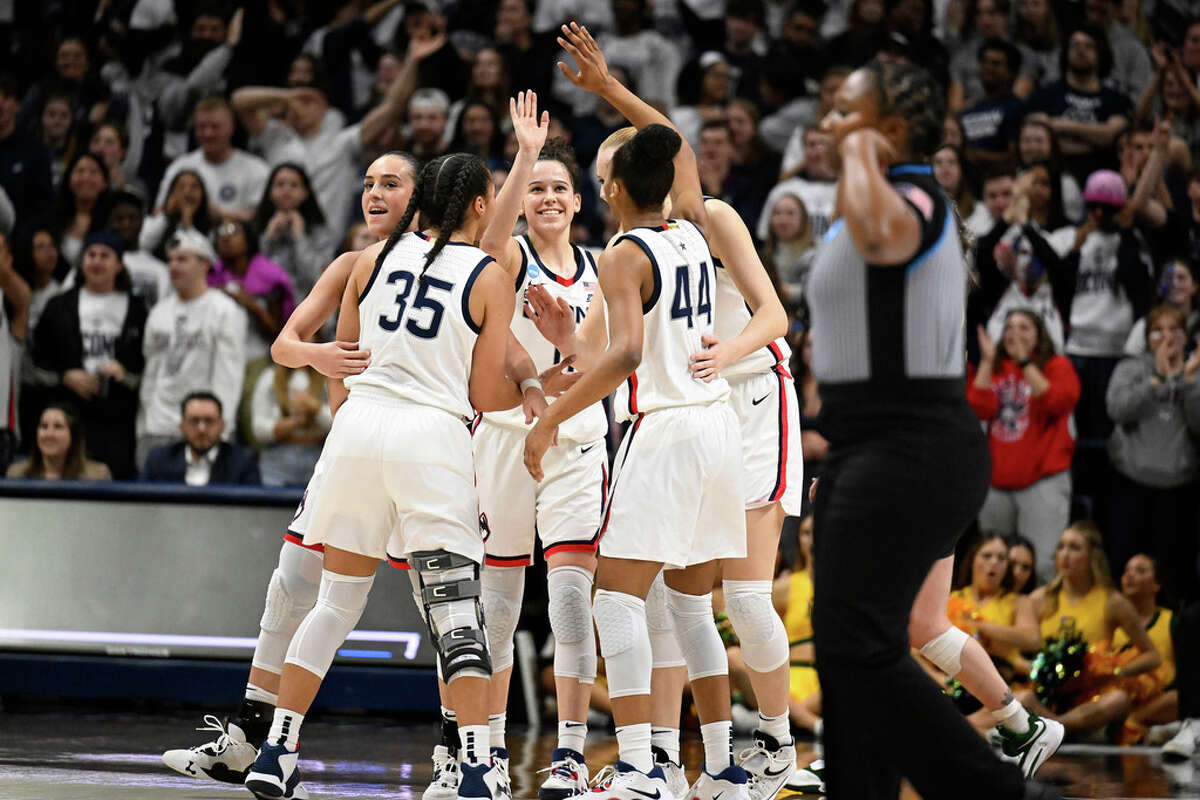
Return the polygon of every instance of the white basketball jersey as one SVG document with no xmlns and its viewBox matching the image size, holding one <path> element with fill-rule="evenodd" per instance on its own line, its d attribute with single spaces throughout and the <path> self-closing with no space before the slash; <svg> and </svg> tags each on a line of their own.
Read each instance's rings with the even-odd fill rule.
<svg viewBox="0 0 1200 800">
<path fill-rule="evenodd" d="M 469 381 L 474 347 L 480 327 L 470 316 L 469 299 L 472 286 L 483 268 L 493 259 L 475 246 L 454 242 L 447 244 L 421 279 L 422 266 L 433 241 L 420 232 L 403 235 L 381 265 L 377 265 L 359 299 L 360 347 L 371 351 L 370 365 L 363 373 L 345 379 L 346 388 L 369 387 L 385 390 L 412 402 L 442 409 L 466 419 L 475 415 L 469 400 Z"/>
<path fill-rule="evenodd" d="M 516 283 L 517 301 L 511 328 L 517 340 L 531 357 L 539 374 L 561 360 L 561 354 L 537 329 L 535 324 L 524 313 L 524 299 L 530 285 L 538 284 L 554 297 L 563 299 L 572 309 L 576 326 L 582 321 L 597 289 L 598 279 L 595 262 L 591 254 L 573 245 L 575 264 L 573 272 L 566 276 L 556 274 L 543 263 L 528 235 L 516 238 L 522 253 L 522 264 Z M 589 442 L 603 437 L 607 429 L 607 422 L 602 405 L 596 405 L 570 418 L 559 427 L 558 438 L 578 442 Z M 490 423 L 526 430 L 531 427 L 525 424 L 523 410 L 519 407 L 511 410 L 484 414 L 483 418 Z M 547 398 L 551 404 L 555 398 Z"/>
<path fill-rule="evenodd" d="M 700 337 L 714 334 L 715 269 L 707 241 L 697 226 L 686 220 L 671 220 L 663 226 L 637 228 L 617 237 L 616 242 L 627 240 L 637 243 L 650 259 L 655 279 L 654 295 L 643 306 L 644 331 L 641 364 L 617 391 L 614 410 L 618 419 L 627 420 L 657 409 L 693 405 L 706 405 L 726 399 L 730 388 L 722 377 L 707 383 L 691 377 L 689 357 L 704 348 Z"/>
<path fill-rule="evenodd" d="M 727 342 L 740 334 L 751 320 L 752 314 L 750 309 L 727 270 L 718 258 L 715 262 L 716 270 L 716 283 L 715 334 L 720 341 Z M 792 353 L 784 338 L 780 337 L 770 344 L 745 356 L 722 371 L 724 378 L 767 372 L 780 363 L 786 368 Z"/>
</svg>

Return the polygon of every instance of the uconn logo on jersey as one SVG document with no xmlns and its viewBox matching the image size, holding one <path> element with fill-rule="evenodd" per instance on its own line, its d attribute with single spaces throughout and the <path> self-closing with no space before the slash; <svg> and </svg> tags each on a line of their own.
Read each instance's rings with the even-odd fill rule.
<svg viewBox="0 0 1200 800">
<path fill-rule="evenodd" d="M 409 333 L 420 338 L 431 339 L 437 336 L 445 310 L 443 293 L 447 297 L 455 286 L 450 282 L 428 276 L 416 276 L 409 270 L 396 270 L 389 274 L 384 283 L 398 287 L 393 312 L 378 315 L 378 324 L 384 331 L 393 332 L 399 329 L 407 312 L 408 319 L 404 326 Z M 410 307 L 408 300 L 415 283 L 417 288 Z"/>
</svg>

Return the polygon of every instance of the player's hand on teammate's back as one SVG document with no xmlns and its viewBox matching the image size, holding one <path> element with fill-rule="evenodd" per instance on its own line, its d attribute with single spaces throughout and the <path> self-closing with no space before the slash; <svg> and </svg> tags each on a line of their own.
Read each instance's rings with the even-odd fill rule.
<svg viewBox="0 0 1200 800">
<path fill-rule="evenodd" d="M 338 379 L 348 377 L 362 373 L 369 366 L 370 350 L 360 350 L 357 342 L 334 341 L 314 346 L 311 363 L 313 367 L 325 377 Z"/>
<path fill-rule="evenodd" d="M 528 287 L 524 307 L 525 313 L 534 323 L 540 333 L 549 341 L 561 350 L 574 332 L 575 326 L 574 313 L 570 305 L 562 298 L 556 298 L 538 284 L 532 284 Z"/>
<path fill-rule="evenodd" d="M 709 383 L 715 378 L 719 377 L 722 370 L 729 365 L 728 348 L 722 344 L 717 337 L 705 334 L 701 336 L 701 341 L 707 348 L 690 356 L 690 369 L 692 377 Z"/>
<path fill-rule="evenodd" d="M 578 72 L 572 72 L 564 62 L 557 62 L 558 67 L 574 85 L 589 92 L 598 93 L 602 91 L 608 81 L 609 75 L 605 59 L 600 49 L 586 28 L 573 22 L 568 25 L 564 24 L 561 28 L 563 35 L 557 37 L 557 41 L 575 60 L 579 68 Z"/>
</svg>

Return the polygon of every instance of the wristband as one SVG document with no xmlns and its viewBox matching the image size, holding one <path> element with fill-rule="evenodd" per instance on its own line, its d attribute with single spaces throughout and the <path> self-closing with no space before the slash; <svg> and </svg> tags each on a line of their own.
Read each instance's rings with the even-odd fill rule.
<svg viewBox="0 0 1200 800">
<path fill-rule="evenodd" d="M 1033 358 L 1027 358 L 1018 362 L 1017 361 L 1019 368 L 1023 369 L 1034 363 Z"/>
<path fill-rule="evenodd" d="M 521 393 L 524 394 L 529 388 L 535 388 L 544 392 L 541 382 L 537 377 L 524 379 L 519 384 Z"/>
</svg>

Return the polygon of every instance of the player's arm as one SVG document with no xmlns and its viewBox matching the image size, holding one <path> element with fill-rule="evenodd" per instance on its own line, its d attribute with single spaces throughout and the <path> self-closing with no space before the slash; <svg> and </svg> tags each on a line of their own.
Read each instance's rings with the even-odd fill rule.
<svg viewBox="0 0 1200 800">
<path fill-rule="evenodd" d="M 337 341 L 325 343 L 313 343 L 305 340 L 314 335 L 334 312 L 343 299 L 343 293 L 360 252 L 348 252 L 337 257 L 323 272 L 310 292 L 291 314 L 271 348 L 271 356 L 276 363 L 291 368 L 311 366 L 326 377 L 338 379 L 361 373 L 369 364 L 369 351 L 359 349 L 356 340 L 344 340 L 339 336 Z M 368 248 L 362 253 L 371 253 L 372 262 L 382 243 Z"/>
<path fill-rule="evenodd" d="M 709 215 L 708 236 L 711 250 L 715 258 L 719 258 L 751 310 L 751 319 L 737 337 L 722 343 L 714 336 L 705 335 L 701 338 L 707 349 L 690 355 L 692 376 L 709 382 L 720 375 L 721 370 L 760 348 L 764 347 L 787 333 L 787 316 L 757 253 L 746 225 L 734 209 L 721 200 L 712 199 L 705 202 Z"/>
<path fill-rule="evenodd" d="M 608 336 L 606 306 L 601 285 L 593 296 L 583 320 L 576 329 L 573 309 L 561 298 L 556 298 L 535 283 L 529 287 L 526 293 L 526 315 L 531 318 L 541 334 L 556 347 L 563 359 L 574 357 L 574 368 L 581 372 L 588 371 L 608 346 Z"/>
<path fill-rule="evenodd" d="M 680 133 L 670 119 L 637 96 L 609 74 L 603 54 L 586 28 L 574 22 L 562 26 L 562 36 L 558 37 L 558 43 L 574 57 L 579 67 L 579 73 L 574 73 L 562 62 L 558 62 L 559 68 L 572 83 L 605 99 L 638 129 L 654 124 L 662 124 Z M 672 202 L 672 216 L 693 221 L 704 231 L 708 224 L 695 155 L 687 139 L 680 134 L 681 146 L 674 159 L 675 175 L 670 195 Z"/>
<path fill-rule="evenodd" d="M 527 435 L 525 451 L 525 465 L 536 481 L 542 478 L 541 459 L 552 441 L 558 425 L 611 394 L 641 363 L 644 336 L 642 286 L 650 280 L 651 266 L 646 254 L 634 242 L 621 242 L 601 255 L 599 267 L 601 287 L 605 292 L 610 320 L 608 347 L 576 384 L 549 407 Z"/>
<path fill-rule="evenodd" d="M 494 202 L 490 221 L 479 242 L 480 249 L 494 257 L 511 277 L 515 277 L 519 268 L 520 248 L 511 235 L 520 213 L 524 195 L 548 132 L 549 118 L 548 112 L 543 111 L 539 120 L 536 92 L 521 92 L 516 99 L 510 98 L 510 114 L 519 149 L 508 177 Z"/>
<path fill-rule="evenodd" d="M 480 412 L 498 411 L 512 408 L 522 403 L 522 393 L 508 372 L 515 366 L 509 360 L 511 332 L 510 327 L 515 301 L 514 293 L 508 275 L 495 263 L 487 263 L 471 286 L 468 307 L 473 322 L 480 328 L 474 346 L 469 385 L 469 398 L 473 407 Z"/>
<path fill-rule="evenodd" d="M 377 248 L 373 246 L 358 253 L 354 260 L 350 274 L 341 297 L 341 308 L 336 331 L 337 341 L 342 342 L 357 342 L 360 335 L 359 297 L 374 270 Z M 328 396 L 331 413 L 335 414 L 348 395 L 342 376 L 330 376 L 327 385 Z"/>
</svg>

